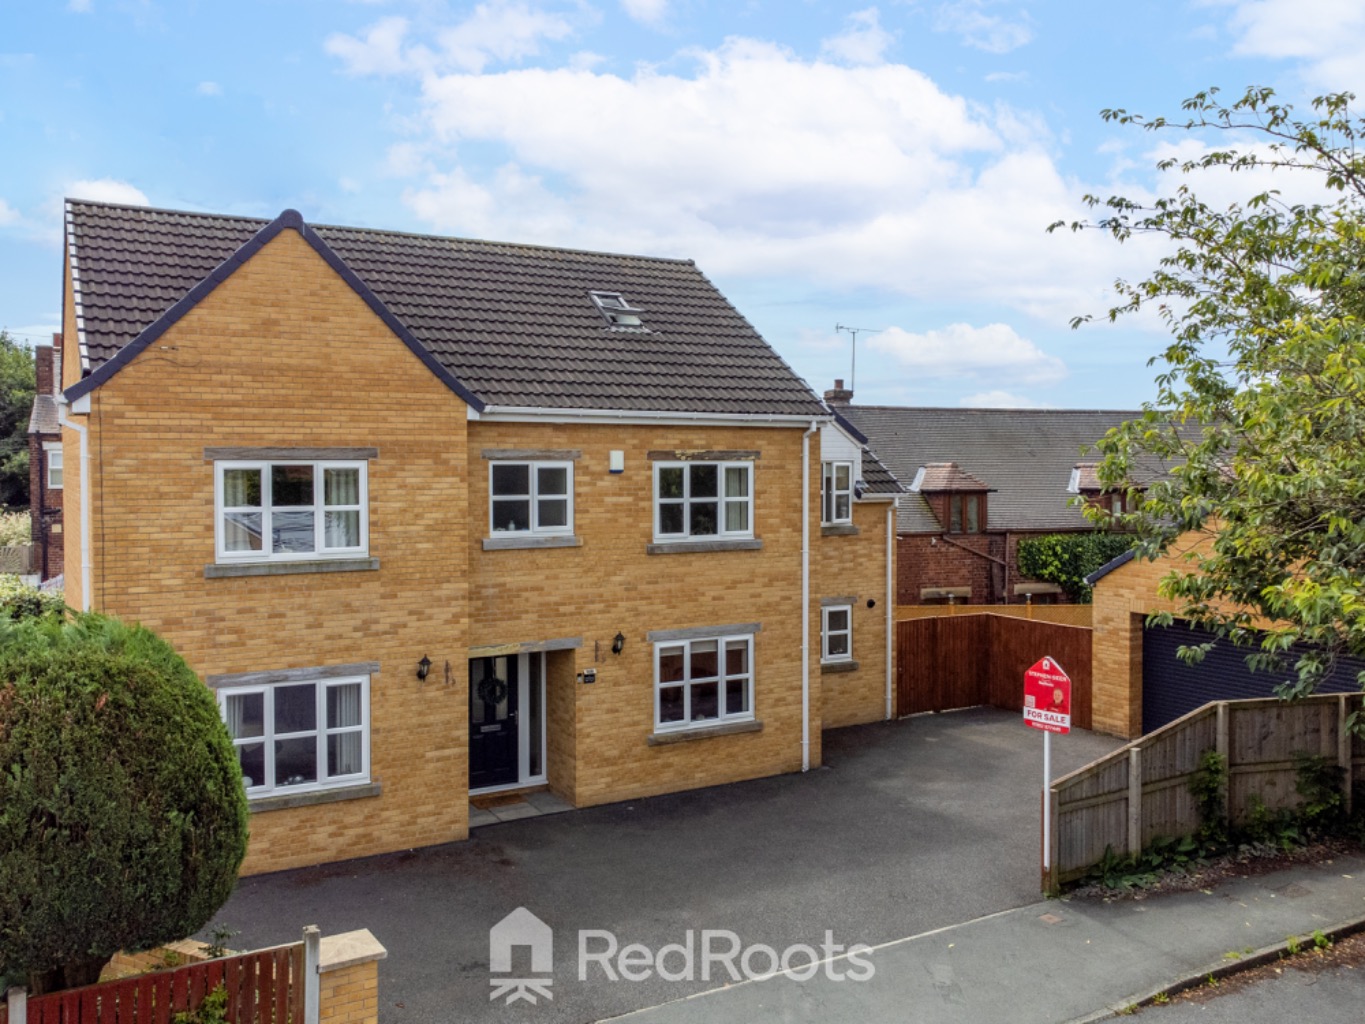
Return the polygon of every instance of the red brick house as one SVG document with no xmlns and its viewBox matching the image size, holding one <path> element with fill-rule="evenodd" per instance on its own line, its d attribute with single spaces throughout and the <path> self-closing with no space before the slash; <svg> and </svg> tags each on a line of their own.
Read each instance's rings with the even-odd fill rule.
<svg viewBox="0 0 1365 1024">
<path fill-rule="evenodd" d="M 1017 570 L 1019 540 L 1047 534 L 1091 531 L 1094 527 L 1071 502 L 1077 494 L 1110 505 L 1122 497 L 1103 492 L 1095 475 L 1093 445 L 1112 427 L 1141 415 L 1134 411 L 1044 410 L 894 407 L 851 405 L 851 393 L 837 380 L 835 389 L 825 392 L 825 400 L 869 439 L 870 446 L 898 479 L 911 482 L 898 503 L 898 604 L 968 603 L 977 604 L 1066 602 L 1057 585 L 1027 579 Z"/>
<path fill-rule="evenodd" d="M 62 351 L 62 334 L 53 334 L 53 344 L 34 347 L 36 391 L 28 428 L 29 454 L 31 533 L 33 549 L 30 571 L 44 581 L 63 574 L 63 456 L 57 397 L 59 392 Z"/>
</svg>

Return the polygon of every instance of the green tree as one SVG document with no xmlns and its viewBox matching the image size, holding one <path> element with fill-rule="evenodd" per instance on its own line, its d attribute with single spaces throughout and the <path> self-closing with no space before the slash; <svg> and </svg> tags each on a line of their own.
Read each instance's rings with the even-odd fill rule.
<svg viewBox="0 0 1365 1024">
<path fill-rule="evenodd" d="M 211 694 L 167 643 L 144 628 L 94 614 L 71 616 L 47 613 L 15 620 L 0 617 L 0 976 L 26 978 L 35 993 L 92 982 L 112 954 L 121 949 L 142 949 L 183 938 L 202 928 L 231 894 L 247 841 L 247 808 L 237 757 Z"/>
<path fill-rule="evenodd" d="M 12 508 L 27 508 L 29 504 L 29 465 L 27 428 L 36 390 L 34 359 L 32 351 L 20 344 L 4 330 L 0 328 L 0 505 Z"/>
<path fill-rule="evenodd" d="M 1140 233 L 1165 236 L 1168 252 L 1145 281 L 1117 283 L 1123 301 L 1108 313 L 1110 320 L 1153 307 L 1167 324 L 1172 338 L 1157 358 L 1156 395 L 1141 417 L 1110 432 L 1101 443 L 1101 482 L 1122 488 L 1137 465 L 1157 460 L 1169 473 L 1148 486 L 1139 511 L 1124 518 L 1137 530 L 1141 554 L 1176 553 L 1176 567 L 1161 582 L 1161 592 L 1176 601 L 1181 615 L 1247 649 L 1251 666 L 1283 673 L 1283 695 L 1311 692 L 1341 654 L 1365 655 L 1365 271 L 1365 157 L 1356 151 L 1365 130 L 1346 93 L 1318 97 L 1306 119 L 1259 87 L 1225 105 L 1215 89 L 1186 100 L 1180 119 L 1147 118 L 1121 110 L 1103 111 L 1104 120 L 1160 133 L 1187 133 L 1233 143 L 1184 161 L 1166 160 L 1157 166 L 1184 175 L 1176 193 L 1152 202 L 1086 197 L 1100 219 L 1071 226 L 1100 228 L 1122 243 Z M 1195 193 L 1200 181 L 1224 172 L 1275 184 L 1227 207 L 1205 203 Z M 1185 651 L 1196 662 L 1208 648 L 1200 645 Z M 1260 618 L 1274 623 L 1266 632 L 1252 629 Z"/>
<path fill-rule="evenodd" d="M 1088 533 L 1055 534 L 1024 538 L 1019 541 L 1017 555 L 1019 572 L 1025 577 L 1055 584 L 1075 603 L 1091 603 L 1092 589 L 1084 578 L 1114 558 L 1131 549 L 1134 538 L 1125 534 L 1096 531 Z"/>
</svg>

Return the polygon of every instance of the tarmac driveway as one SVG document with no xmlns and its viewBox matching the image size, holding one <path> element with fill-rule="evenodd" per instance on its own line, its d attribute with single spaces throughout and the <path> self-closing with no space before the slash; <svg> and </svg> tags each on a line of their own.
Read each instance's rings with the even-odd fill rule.
<svg viewBox="0 0 1365 1024">
<path fill-rule="evenodd" d="M 606 981 L 594 966 L 586 983 L 577 978 L 578 929 L 603 929 L 653 949 L 685 940 L 687 930 L 731 929 L 745 945 L 764 943 L 779 951 L 798 942 L 818 948 L 830 930 L 836 943 L 875 945 L 1037 900 L 1042 737 L 1022 725 L 1017 713 L 975 709 L 826 732 L 824 767 L 810 772 L 489 826 L 475 831 L 468 842 L 243 880 L 218 919 L 240 932 L 233 945 L 251 948 L 297 939 L 301 926 L 315 923 L 327 934 L 368 927 L 390 952 L 380 969 L 380 1018 L 383 1024 L 451 1024 L 469 1021 L 586 1022 L 716 988 L 717 981 Z M 489 928 L 521 905 L 555 928 L 553 1002 L 510 1007 L 490 1002 Z M 1063 774 L 1117 747 L 1119 740 L 1076 731 L 1053 741 L 1054 774 Z"/>
</svg>

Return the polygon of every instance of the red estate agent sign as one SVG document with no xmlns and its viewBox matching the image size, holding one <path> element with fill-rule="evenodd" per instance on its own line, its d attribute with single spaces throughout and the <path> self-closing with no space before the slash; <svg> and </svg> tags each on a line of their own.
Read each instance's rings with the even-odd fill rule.
<svg viewBox="0 0 1365 1024">
<path fill-rule="evenodd" d="M 1069 733 L 1071 717 L 1071 680 L 1062 668 L 1051 657 L 1045 657 L 1026 670 L 1024 678 L 1024 699 L 1023 716 L 1025 724 L 1033 728 L 1048 732 L 1063 734 Z"/>
</svg>

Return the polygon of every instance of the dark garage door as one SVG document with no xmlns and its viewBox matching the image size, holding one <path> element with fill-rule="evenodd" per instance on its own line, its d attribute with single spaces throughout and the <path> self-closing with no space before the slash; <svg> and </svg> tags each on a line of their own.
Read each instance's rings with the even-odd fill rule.
<svg viewBox="0 0 1365 1024">
<path fill-rule="evenodd" d="M 1178 620 L 1169 627 L 1148 627 L 1143 632 L 1143 733 L 1149 732 L 1211 701 L 1274 696 L 1275 686 L 1284 676 L 1265 672 L 1251 672 L 1245 661 L 1246 650 L 1224 642 L 1217 643 L 1200 664 L 1190 666 L 1177 657 L 1178 648 L 1199 643 L 1210 638 L 1209 633 L 1190 629 L 1187 623 Z M 1365 665 L 1357 661 L 1343 659 L 1333 676 L 1319 687 L 1319 692 L 1349 692 L 1360 690 L 1356 675 Z"/>
</svg>

